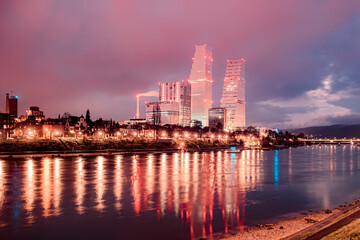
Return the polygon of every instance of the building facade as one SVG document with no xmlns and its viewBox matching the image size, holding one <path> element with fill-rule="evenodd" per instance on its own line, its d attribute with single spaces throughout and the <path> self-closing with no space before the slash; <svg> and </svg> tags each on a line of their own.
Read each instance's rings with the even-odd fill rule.
<svg viewBox="0 0 360 240">
<path fill-rule="evenodd" d="M 186 126 L 190 126 L 191 116 L 191 87 L 190 83 L 186 80 L 175 82 L 159 83 L 159 102 L 168 102 L 179 103 L 179 125 Z"/>
<path fill-rule="evenodd" d="M 12 136 L 14 132 L 14 119 L 13 115 L 6 113 L 0 113 L 0 140 L 1 138 L 5 139 L 8 138 Z"/>
<path fill-rule="evenodd" d="M 31 116 L 33 116 L 34 117 L 36 121 L 41 122 L 39 121 L 45 120 L 45 115 L 44 117 L 43 111 L 40 111 L 39 107 L 35 106 L 30 106 L 30 109 L 26 111 L 26 116 L 27 118 Z"/>
<path fill-rule="evenodd" d="M 11 115 L 15 118 L 17 118 L 18 114 L 18 97 L 16 96 L 9 96 L 9 93 L 6 93 L 6 113 L 10 114 Z"/>
<path fill-rule="evenodd" d="M 224 108 L 213 108 L 209 109 L 209 127 L 218 128 L 224 129 L 226 125 L 226 109 Z"/>
<path fill-rule="evenodd" d="M 159 102 L 146 102 L 146 122 L 151 123 L 149 124 L 162 125 L 169 124 L 178 125 L 180 124 L 179 111 L 179 106 L 180 106 L 179 102 L 166 101 L 163 101 Z"/>
<path fill-rule="evenodd" d="M 223 90 L 221 102 L 221 107 L 226 108 L 227 110 L 227 120 L 226 129 L 231 130 L 235 130 L 239 128 L 245 127 L 246 123 L 246 116 L 245 107 L 246 103 L 245 98 L 245 59 L 241 59 L 239 60 L 227 60 L 227 65 L 225 74 Z"/>
<path fill-rule="evenodd" d="M 212 49 L 205 44 L 195 46 L 195 52 L 192 65 L 189 81 L 191 85 L 191 120 L 196 120 L 201 121 L 203 127 L 208 125 L 208 111 L 212 106 L 212 64 L 213 60 L 212 55 Z"/>
</svg>

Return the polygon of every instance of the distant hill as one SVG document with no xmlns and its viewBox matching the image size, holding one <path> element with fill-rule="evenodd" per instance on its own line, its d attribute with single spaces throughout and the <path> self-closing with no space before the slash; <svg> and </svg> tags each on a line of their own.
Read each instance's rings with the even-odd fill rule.
<svg viewBox="0 0 360 240">
<path fill-rule="evenodd" d="M 352 137 L 360 138 L 360 124 L 356 125 L 340 125 L 324 126 L 312 127 L 293 129 L 288 129 L 286 130 L 290 132 L 296 134 L 303 133 L 306 135 L 312 135 L 315 137 L 323 137 L 334 138 L 332 137 L 341 138 L 345 137 L 348 138 L 354 138 Z"/>
</svg>

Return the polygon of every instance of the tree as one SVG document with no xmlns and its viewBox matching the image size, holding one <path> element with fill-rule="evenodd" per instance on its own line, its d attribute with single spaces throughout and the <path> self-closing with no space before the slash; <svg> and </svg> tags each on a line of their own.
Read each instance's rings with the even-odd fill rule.
<svg viewBox="0 0 360 240">
<path fill-rule="evenodd" d="M 153 122 L 154 120 L 153 124 L 155 129 L 155 137 L 157 140 L 158 134 L 158 127 L 161 123 L 161 112 L 160 108 L 159 103 L 155 103 L 157 104 L 153 107 Z"/>
<path fill-rule="evenodd" d="M 86 117 L 85 118 L 86 122 L 90 122 L 91 121 L 90 112 L 88 108 L 86 112 Z"/>
<path fill-rule="evenodd" d="M 221 122 L 217 122 L 216 127 L 216 128 L 219 133 L 222 129 L 223 131 L 223 126 Z"/>
<path fill-rule="evenodd" d="M 161 121 L 160 108 L 159 103 L 156 103 L 155 107 L 154 105 L 153 108 L 153 113 L 154 125 L 156 126 L 160 125 Z"/>
</svg>

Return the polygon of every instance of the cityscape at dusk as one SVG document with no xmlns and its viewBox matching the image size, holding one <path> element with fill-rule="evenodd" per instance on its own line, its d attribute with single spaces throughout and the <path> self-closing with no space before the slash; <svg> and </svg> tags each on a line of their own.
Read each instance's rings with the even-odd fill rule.
<svg viewBox="0 0 360 240">
<path fill-rule="evenodd" d="M 359 122 L 358 98 L 359 94 L 359 27 L 358 1 L 348 1 L 345 5 L 335 0 L 315 2 L 309 1 L 254 1 L 158 1 L 154 2 L 138 1 L 93 1 L 89 2 L 77 1 L 68 2 L 37 0 L 35 2 L 1 1 L 0 40 L 1 54 L 0 59 L 1 97 L 12 90 L 20 99 L 19 112 L 23 113 L 31 106 L 39 106 L 50 118 L 66 112 L 76 115 L 85 114 L 86 109 L 90 109 L 95 117 L 123 121 L 133 116 L 136 103 L 133 96 L 139 93 L 157 90 L 157 82 L 174 82 L 189 78 L 195 45 L 206 43 L 213 48 L 213 107 L 220 106 L 226 63 L 228 59 L 246 58 L 247 92 L 247 124 L 280 128 L 309 126 Z M 145 107 L 142 102 L 141 107 L 145 113 Z M 150 96 L 146 101 L 154 101 Z M 5 111 L 3 103 L 0 111 Z"/>
<path fill-rule="evenodd" d="M 325 240 L 360 239 L 360 1 L 320 0 L 154 0 L 72 0 L 1 0 L 0 8 L 0 239 L 116 239 L 247 240 Z"/>
</svg>

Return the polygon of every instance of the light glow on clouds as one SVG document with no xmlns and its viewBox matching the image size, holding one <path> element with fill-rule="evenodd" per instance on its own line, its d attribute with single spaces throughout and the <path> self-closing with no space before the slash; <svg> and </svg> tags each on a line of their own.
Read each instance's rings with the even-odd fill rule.
<svg viewBox="0 0 360 240">
<path fill-rule="evenodd" d="M 307 91 L 300 95 L 291 99 L 271 99 L 257 103 L 264 106 L 281 108 L 289 112 L 284 117 L 283 121 L 268 124 L 275 127 L 280 126 L 283 128 L 305 127 L 332 124 L 328 119 L 348 116 L 354 114 L 351 109 L 336 105 L 335 102 L 346 99 L 358 98 L 359 95 L 356 94 L 360 89 L 347 88 L 337 91 L 333 89 L 334 81 L 335 83 L 333 75 L 329 75 L 322 80 L 322 85 L 316 89 Z"/>
</svg>

